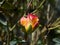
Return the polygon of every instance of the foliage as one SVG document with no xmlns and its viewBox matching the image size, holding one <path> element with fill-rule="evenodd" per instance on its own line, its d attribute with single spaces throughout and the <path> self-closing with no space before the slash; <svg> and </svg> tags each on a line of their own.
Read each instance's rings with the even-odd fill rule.
<svg viewBox="0 0 60 45">
<path fill-rule="evenodd" d="M 4 45 L 16 45 L 14 44 L 18 45 L 16 44 L 21 45 L 19 44 L 28 45 L 46 45 L 44 44 L 50 45 L 48 44 L 52 45 L 56 43 L 56 45 L 57 45 L 57 41 L 59 44 L 60 41 L 58 39 L 60 38 L 59 34 L 60 36 L 60 12 L 59 14 L 60 9 L 59 11 L 60 7 L 59 9 L 60 4 L 56 2 L 59 2 L 59 0 L 55 1 L 57 0 L 0 0 L 0 41 L 1 45 L 3 44 Z M 28 35 L 23 32 L 22 30 L 25 30 L 23 29 L 25 28 L 22 29 L 22 27 L 19 23 L 20 18 L 24 15 L 25 17 L 28 13 L 29 14 L 32 13 L 36 14 L 39 18 L 39 25 L 36 29 L 35 27 L 34 33 L 33 31 L 32 33 Z"/>
</svg>

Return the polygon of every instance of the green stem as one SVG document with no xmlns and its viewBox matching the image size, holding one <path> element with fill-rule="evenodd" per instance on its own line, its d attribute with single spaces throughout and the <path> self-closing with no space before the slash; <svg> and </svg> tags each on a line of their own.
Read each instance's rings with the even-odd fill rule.
<svg viewBox="0 0 60 45">
<path fill-rule="evenodd" d="M 10 44 L 9 41 L 10 43 L 9 36 L 9 31 L 8 24 L 8 20 L 7 23 L 7 31 L 6 29 L 7 35 L 7 45 L 11 45 Z"/>
<path fill-rule="evenodd" d="M 25 34 L 25 40 L 27 41 L 28 40 L 28 36 L 26 32 Z"/>
<path fill-rule="evenodd" d="M 49 30 L 50 30 L 60 27 L 60 25 L 57 25 L 57 26 L 49 28 Z"/>
<path fill-rule="evenodd" d="M 9 40 L 9 32 L 7 30 L 7 45 L 10 45 Z"/>
<path fill-rule="evenodd" d="M 25 41 L 28 43 L 25 45 L 30 45 L 30 43 L 28 39 L 29 38 L 27 33 L 25 33 Z"/>
<path fill-rule="evenodd" d="M 38 7 L 38 8 L 31 13 L 34 13 L 38 11 L 36 10 L 40 10 L 38 9 L 44 4 L 45 0 L 43 0 Z"/>
</svg>

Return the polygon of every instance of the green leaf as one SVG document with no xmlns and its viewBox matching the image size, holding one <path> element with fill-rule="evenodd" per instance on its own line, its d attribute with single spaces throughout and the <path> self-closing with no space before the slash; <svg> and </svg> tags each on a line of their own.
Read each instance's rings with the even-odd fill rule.
<svg viewBox="0 0 60 45">
<path fill-rule="evenodd" d="M 10 45 L 14 45 L 18 42 L 16 41 L 12 41 L 11 40 Z"/>
<path fill-rule="evenodd" d="M 1 7 L 7 10 L 9 10 L 13 9 L 14 6 L 7 2 L 5 2 Z"/>
<path fill-rule="evenodd" d="M 5 16 L 1 13 L 0 14 L 0 23 L 3 25 L 7 25 L 7 21 Z"/>
<path fill-rule="evenodd" d="M 14 1 L 15 0 L 8 0 L 8 2 L 12 4 Z"/>
<path fill-rule="evenodd" d="M 0 0 L 1 3 L 3 1 L 1 0 Z"/>
<path fill-rule="evenodd" d="M 48 0 L 51 5 L 54 6 L 55 4 L 55 0 Z"/>
<path fill-rule="evenodd" d="M 56 31 L 56 34 L 60 34 L 60 27 L 58 28 L 53 29 Z"/>
<path fill-rule="evenodd" d="M 60 33 L 60 30 L 56 30 L 57 33 Z"/>
<path fill-rule="evenodd" d="M 60 43 L 60 38 L 54 38 L 53 41 L 57 43 Z"/>
<path fill-rule="evenodd" d="M 0 19 L 0 23 L 4 25 L 7 25 L 7 22 L 6 21 L 4 22 L 1 20 Z"/>
<path fill-rule="evenodd" d="M 30 25 L 28 29 L 28 32 L 26 33 L 32 33 L 32 26 Z"/>
</svg>

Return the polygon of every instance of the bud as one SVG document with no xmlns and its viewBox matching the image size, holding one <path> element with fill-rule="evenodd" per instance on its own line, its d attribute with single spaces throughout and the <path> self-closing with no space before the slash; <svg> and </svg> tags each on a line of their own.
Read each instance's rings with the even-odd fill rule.
<svg viewBox="0 0 60 45">
<path fill-rule="evenodd" d="M 27 17 L 25 17 L 23 16 L 20 20 L 20 24 L 25 27 L 26 31 L 27 32 L 28 32 L 30 27 L 32 27 L 32 30 L 35 28 L 38 23 L 39 19 L 38 18 L 35 14 L 28 14 Z"/>
</svg>

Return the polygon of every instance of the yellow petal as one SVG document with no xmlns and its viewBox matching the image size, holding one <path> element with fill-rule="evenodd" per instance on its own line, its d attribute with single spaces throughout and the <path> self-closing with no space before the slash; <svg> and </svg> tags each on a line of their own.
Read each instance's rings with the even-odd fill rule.
<svg viewBox="0 0 60 45">
<path fill-rule="evenodd" d="M 32 21 L 32 28 L 34 28 L 37 24 L 39 20 L 38 18 L 34 18 Z"/>
<path fill-rule="evenodd" d="M 27 19 L 24 17 L 22 17 L 20 21 L 21 25 L 24 26 L 25 26 L 27 22 L 26 23 Z"/>
<path fill-rule="evenodd" d="M 22 17 L 20 21 L 21 25 L 25 27 L 26 31 L 27 32 L 29 28 L 29 27 L 31 24 L 30 19 L 28 18 Z"/>
</svg>

